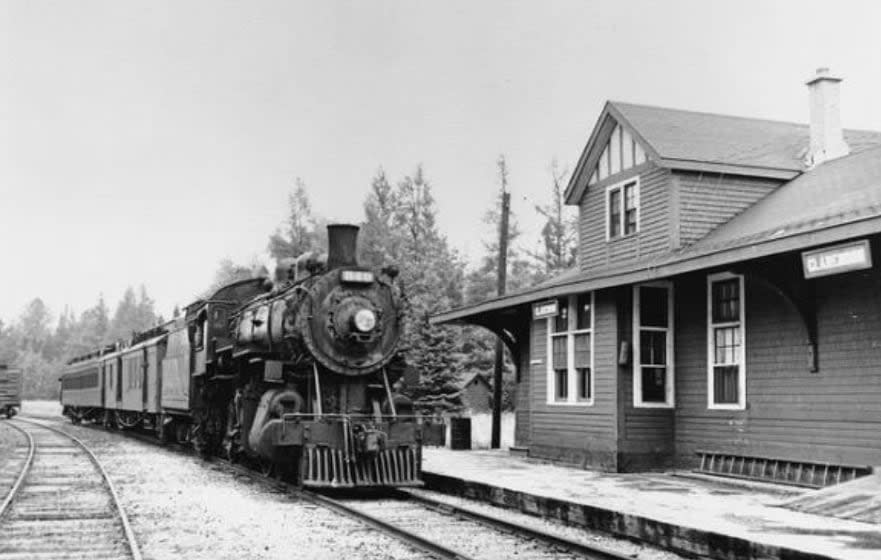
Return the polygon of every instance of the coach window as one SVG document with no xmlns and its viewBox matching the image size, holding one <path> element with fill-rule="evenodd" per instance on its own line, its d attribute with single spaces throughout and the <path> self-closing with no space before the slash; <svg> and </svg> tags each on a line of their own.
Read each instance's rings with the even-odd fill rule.
<svg viewBox="0 0 881 560">
<path fill-rule="evenodd" d="M 674 407 L 673 310 L 673 291 L 671 282 L 664 282 L 633 287 L 634 310 L 633 325 L 634 339 L 633 382 L 635 407 Z"/>
<path fill-rule="evenodd" d="M 550 348 L 550 358 L 548 362 L 548 404 L 593 404 L 593 292 L 588 293 L 558 299 L 558 315 L 548 319 L 548 348 Z"/>
<path fill-rule="evenodd" d="M 639 229 L 639 178 L 637 177 L 608 187 L 606 191 L 606 239 L 611 240 L 637 233 Z"/>
<path fill-rule="evenodd" d="M 741 410 L 745 408 L 746 398 L 744 284 L 743 276 L 725 273 L 708 276 L 708 408 L 713 409 L 730 409 Z"/>
</svg>

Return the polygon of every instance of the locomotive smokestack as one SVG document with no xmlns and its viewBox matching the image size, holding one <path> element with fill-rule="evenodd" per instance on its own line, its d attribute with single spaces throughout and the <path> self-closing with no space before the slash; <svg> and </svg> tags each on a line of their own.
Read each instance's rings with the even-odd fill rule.
<svg viewBox="0 0 881 560">
<path fill-rule="evenodd" d="M 328 255 L 327 266 L 330 270 L 344 266 L 357 266 L 357 238 L 359 227 L 355 225 L 345 224 L 334 224 L 327 226 L 328 234 Z"/>
</svg>

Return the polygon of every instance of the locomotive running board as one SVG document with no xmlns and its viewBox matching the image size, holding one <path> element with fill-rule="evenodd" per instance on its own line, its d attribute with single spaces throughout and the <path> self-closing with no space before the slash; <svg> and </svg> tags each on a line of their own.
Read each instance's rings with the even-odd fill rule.
<svg viewBox="0 0 881 560">
<path fill-rule="evenodd" d="M 302 486 L 317 488 L 334 488 L 380 486 L 405 486 L 420 487 L 424 484 L 421 478 L 421 466 L 415 449 L 408 447 L 384 450 L 371 457 L 362 457 L 347 461 L 342 450 L 319 446 L 307 446 L 303 449 L 302 468 Z"/>
</svg>

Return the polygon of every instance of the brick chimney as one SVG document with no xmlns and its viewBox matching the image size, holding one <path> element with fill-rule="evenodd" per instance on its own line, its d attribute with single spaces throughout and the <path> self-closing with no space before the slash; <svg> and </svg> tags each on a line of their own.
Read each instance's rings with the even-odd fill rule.
<svg viewBox="0 0 881 560">
<path fill-rule="evenodd" d="M 840 86 L 841 78 L 832 76 L 828 68 L 817 68 L 816 75 L 806 82 L 809 90 L 810 114 L 810 145 L 806 159 L 806 163 L 810 166 L 816 166 L 826 161 L 844 156 L 849 153 L 849 148 L 845 142 L 840 120 Z"/>
</svg>

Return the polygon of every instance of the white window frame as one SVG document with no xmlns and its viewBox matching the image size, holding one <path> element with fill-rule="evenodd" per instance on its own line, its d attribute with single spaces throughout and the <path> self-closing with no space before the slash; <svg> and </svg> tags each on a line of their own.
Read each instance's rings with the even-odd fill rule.
<svg viewBox="0 0 881 560">
<path fill-rule="evenodd" d="M 641 184 L 639 176 L 634 176 L 606 187 L 605 196 L 605 238 L 607 242 L 624 238 L 636 235 L 640 232 L 641 212 Z M 625 233 L 626 218 L 625 213 L 626 204 L 625 197 L 625 186 L 634 183 L 636 211 L 636 228 L 634 232 L 629 233 Z M 610 225 L 610 207 L 611 195 L 614 190 L 619 190 L 621 194 L 620 199 L 619 218 L 620 234 L 611 238 Z"/>
<path fill-rule="evenodd" d="M 555 334 L 562 337 L 562 333 L 553 333 L 553 326 L 556 317 L 546 318 L 547 326 L 546 346 L 547 350 L 547 390 L 546 401 L 548 405 L 561 406 L 593 406 L 595 401 L 595 381 L 596 377 L 595 364 L 595 323 L 596 317 L 595 292 L 590 291 L 591 316 L 589 329 L 577 329 L 577 308 L 578 296 L 584 294 L 577 294 L 566 296 L 568 309 L 568 324 L 566 333 L 567 347 L 567 401 L 556 400 L 556 376 L 553 367 L 553 354 L 552 339 Z M 575 367 L 574 337 L 579 334 L 590 334 L 590 347 L 591 357 L 590 362 L 589 399 L 579 400 L 577 393 L 578 386 L 577 371 Z"/>
<path fill-rule="evenodd" d="M 633 377 L 633 407 L 638 408 L 675 408 L 675 379 L 674 334 L 675 330 L 674 317 L 674 284 L 668 280 L 658 282 L 646 283 L 633 286 L 633 325 L 632 329 L 633 363 L 632 373 Z M 666 332 L 666 393 L 664 402 L 646 402 L 642 400 L 642 372 L 640 334 L 641 330 Z M 665 288 L 667 292 L 668 318 L 666 328 L 641 326 L 641 316 L 640 291 L 641 287 L 650 287 Z"/>
<path fill-rule="evenodd" d="M 707 389 L 707 405 L 709 410 L 746 410 L 746 357 L 747 356 L 745 302 L 746 297 L 744 276 L 727 272 L 707 275 Z M 715 347 L 714 328 L 732 327 L 736 325 L 740 328 L 740 351 L 736 363 L 725 365 L 738 365 L 738 403 L 714 403 L 715 385 L 714 386 Z M 739 281 L 739 322 L 713 323 L 712 315 L 713 295 L 712 287 L 715 282 L 736 279 Z"/>
</svg>

